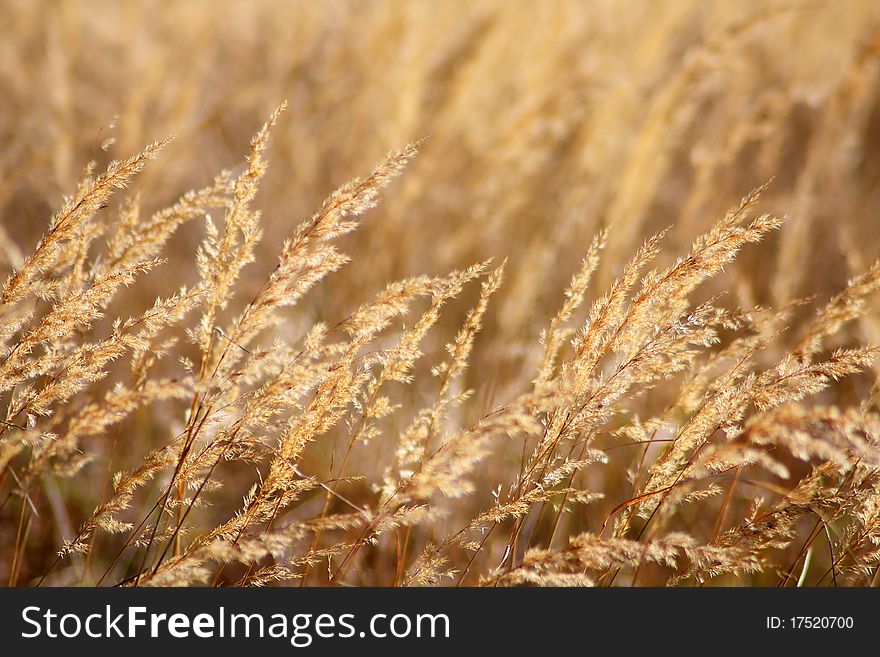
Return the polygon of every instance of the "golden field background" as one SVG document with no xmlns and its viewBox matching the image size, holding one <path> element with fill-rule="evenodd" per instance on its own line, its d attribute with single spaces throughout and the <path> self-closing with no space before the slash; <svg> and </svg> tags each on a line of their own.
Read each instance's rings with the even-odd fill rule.
<svg viewBox="0 0 880 657">
<path fill-rule="evenodd" d="M 4 276 L 19 268 L 92 160 L 99 171 L 170 134 L 175 140 L 97 214 L 112 218 L 128 195 L 137 194 L 145 218 L 226 169 L 241 173 L 250 138 L 284 99 L 288 106 L 271 132 L 267 172 L 255 199 L 265 232 L 226 316 L 232 317 L 273 268 L 283 240 L 344 182 L 369 173 L 388 151 L 427 137 L 417 156 L 356 231 L 339 242 L 352 261 L 318 285 L 272 329 L 277 337 L 295 343 L 316 321 L 334 325 L 395 280 L 421 275 L 440 276 L 493 257 L 493 268 L 506 259 L 503 284 L 491 299 L 466 370 L 454 386 L 474 394 L 443 417 L 452 434 L 531 389 L 543 352 L 539 341 L 596 234 L 608 227 L 608 242 L 574 325 L 584 325 L 589 307 L 613 283 L 648 236 L 671 226 L 656 264 L 668 267 L 749 191 L 770 181 L 757 209 L 790 218 L 697 291 L 695 303 L 715 299 L 724 308 L 791 308 L 785 327 L 755 359 L 756 366 L 771 368 L 794 344 L 817 310 L 880 257 L 880 6 L 875 2 L 580 1 L 36 2 L 0 1 L 0 253 Z M 31 459 L 28 449 L 17 454 L 0 479 L 0 581 L 11 584 L 43 584 L 113 583 L 135 574 L 145 546 L 132 546 L 115 562 L 126 536 L 97 534 L 88 557 L 74 554 L 55 565 L 55 554 L 109 493 L 112 473 L 137 467 L 147 453 L 185 428 L 189 403 L 164 401 L 145 406 L 80 446 L 93 460 L 71 476 L 40 475 L 25 492 L 13 474 Z M 599 530 L 617 505 L 635 497 L 626 472 L 645 456 L 613 431 L 664 413 L 682 384 L 674 377 L 648 384 L 590 437 L 610 460 L 579 471 L 575 486 L 605 497 L 564 514 L 558 528 L 546 528 L 538 503 L 518 520 L 507 519 L 476 551 L 458 546 L 450 551 L 453 584 L 498 583 L 497 570 L 518 565 L 529 545 L 517 545 L 508 561 L 510 523 L 522 522 L 534 546 L 564 549 L 568 538 Z M 345 584 L 396 585 L 424 547 L 456 532 L 493 503 L 492 492 L 515 481 L 529 443 L 515 438 L 496 443 L 472 473 L 473 492 L 446 503 L 427 501 L 444 512 L 413 529 L 393 528 L 352 557 Z M 338 491 L 357 506 L 372 506 L 401 434 L 418 409 L 430 404 L 438 386 L 429 369 L 440 361 L 481 290 L 473 283 L 448 305 L 424 340 L 412 383 L 388 388 L 401 409 L 382 419 L 376 439 L 356 445 Z M 812 452 L 808 458 L 785 457 L 789 478 L 767 473 L 721 478 L 718 493 L 681 508 L 664 526 L 707 542 L 742 519 L 759 495 L 771 507 L 823 460 Z M 845 543 L 848 514 L 814 532 L 815 517 L 797 519 L 791 540 L 762 572 L 721 572 L 712 584 L 794 585 L 811 542 L 811 583 L 837 583 L 836 549 Z M 168 261 L 123 290 L 89 330 L 106 333 L 113 317 L 130 317 L 199 278 L 194 255 L 206 232 L 203 220 L 182 224 L 160 255 Z M 193 527 L 215 527 L 235 512 L 255 478 L 253 464 L 229 463 L 208 506 L 194 511 Z M 803 407 L 860 407 L 869 418 L 877 367 L 875 363 L 802 400 Z M 332 483 L 347 428 L 343 420 L 306 451 L 297 468 Z M 880 342 L 875 298 L 824 345 L 828 349 Z M 597 573 L 597 583 L 663 585 L 671 573 L 662 563 L 641 568 L 624 559 Z M 137 525 L 166 486 L 173 467 L 146 484 L 120 518 Z M 127 358 L 119 359 L 109 376 L 77 391 L 70 408 L 99 398 L 125 377 Z M 326 498 L 320 488 L 291 507 L 287 519 L 319 517 Z M 248 568 L 212 571 L 207 583 L 234 583 Z M 305 584 L 328 584 L 327 564 L 305 568 Z M 321 539 L 329 545 L 359 540 L 356 527 Z M 861 586 L 873 582 L 872 556 L 850 581 Z M 174 377 L 178 361 L 168 357 L 155 370 Z M 392 322 L 393 331 L 413 324 L 419 313 Z M 309 550 L 309 540 L 288 546 L 294 555 Z"/>
</svg>

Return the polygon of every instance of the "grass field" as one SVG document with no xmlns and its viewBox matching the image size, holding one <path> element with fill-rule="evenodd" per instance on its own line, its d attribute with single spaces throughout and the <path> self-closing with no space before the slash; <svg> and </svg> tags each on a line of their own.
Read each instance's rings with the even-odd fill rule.
<svg viewBox="0 0 880 657">
<path fill-rule="evenodd" d="M 556 0 L 108 2 L 0 0 L 0 479 L 0 583 L 10 585 L 420 586 L 871 586 L 880 578 L 880 229 L 880 4 L 867 0 L 785 2 Z"/>
</svg>

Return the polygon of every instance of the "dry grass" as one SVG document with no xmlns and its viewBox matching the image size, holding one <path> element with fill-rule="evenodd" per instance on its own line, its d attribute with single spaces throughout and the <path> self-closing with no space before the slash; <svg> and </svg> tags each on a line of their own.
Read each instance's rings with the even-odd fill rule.
<svg viewBox="0 0 880 657">
<path fill-rule="evenodd" d="M 880 7 L 869 1 L 787 3 L 675 2 L 307 2 L 31 3 L 0 1 L 2 75 L 0 179 L 0 404 L 0 581 L 12 585 L 695 585 L 862 586 L 876 584 L 880 554 L 880 308 L 880 231 Z"/>
</svg>

